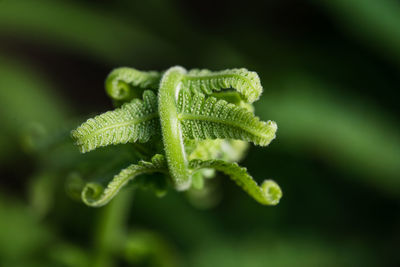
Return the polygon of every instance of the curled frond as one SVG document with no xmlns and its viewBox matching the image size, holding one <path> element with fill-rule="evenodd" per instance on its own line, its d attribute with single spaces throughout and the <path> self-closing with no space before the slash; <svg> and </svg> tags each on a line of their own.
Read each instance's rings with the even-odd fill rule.
<svg viewBox="0 0 400 267">
<path fill-rule="evenodd" d="M 128 101 L 135 97 L 139 97 L 144 89 L 149 89 L 156 90 L 158 87 L 161 78 L 161 74 L 157 72 L 153 71 L 140 71 L 133 68 L 123 67 L 113 70 L 108 76 L 105 83 L 106 91 L 107 93 L 112 99 L 120 101 Z"/>
<path fill-rule="evenodd" d="M 177 105 L 176 101 L 182 84 L 181 82 L 183 75 L 187 72 L 184 68 L 177 66 L 176 67 L 172 67 L 166 71 L 160 83 L 158 98 L 158 103 L 162 136 L 163 136 L 164 148 L 169 170 L 170 171 L 172 180 L 176 189 L 179 190 L 185 190 L 189 188 L 191 183 L 191 176 L 187 166 L 188 164 L 185 151 L 182 131 L 177 116 L 178 116 Z"/>
<path fill-rule="evenodd" d="M 183 86 L 193 91 L 200 92 L 207 94 L 211 94 L 215 91 L 219 91 L 222 89 L 234 89 L 239 92 L 243 99 L 248 102 L 251 103 L 259 99 L 263 89 L 258 74 L 255 72 L 249 71 L 243 67 L 239 69 L 231 69 L 213 72 L 205 69 L 201 70 L 195 69 L 188 72 L 182 80 Z"/>
<path fill-rule="evenodd" d="M 141 161 L 137 164 L 133 164 L 122 170 L 121 172 L 114 176 L 110 183 L 109 183 L 105 189 L 101 184 L 95 183 L 87 183 L 82 192 L 82 199 L 85 204 L 89 206 L 96 207 L 100 207 L 106 204 L 115 197 L 122 187 L 123 187 L 130 181 L 139 175 L 166 171 L 166 166 L 164 156 L 157 154 L 151 159 L 151 162 Z"/>
<path fill-rule="evenodd" d="M 178 112 L 178 118 L 182 126 L 183 137 L 191 139 L 214 139 L 218 138 L 225 139 L 234 139 L 252 142 L 257 145 L 266 146 L 274 139 L 277 128 L 276 123 L 272 121 L 264 122 L 259 120 L 259 118 L 245 108 L 229 103 L 224 100 L 219 100 L 213 97 L 207 97 L 201 93 L 194 94 L 187 90 L 182 89 L 179 93 L 177 106 Z"/>
<path fill-rule="evenodd" d="M 188 163 L 190 167 L 195 170 L 205 168 L 212 168 L 218 171 L 220 171 L 227 175 L 239 185 L 245 191 L 253 198 L 258 202 L 264 205 L 277 205 L 279 201 L 282 196 L 282 192 L 278 184 L 271 180 L 265 180 L 260 187 L 248 173 L 246 168 L 241 167 L 236 163 L 231 163 L 221 160 L 209 160 L 205 161 L 199 160 L 193 160 Z"/>
<path fill-rule="evenodd" d="M 129 103 L 124 104 L 121 108 L 104 113 L 88 120 L 75 130 L 71 132 L 72 137 L 74 138 L 82 153 L 88 152 L 97 148 L 113 144 L 120 144 L 130 142 L 139 142 L 143 143 L 148 141 L 151 137 L 159 131 L 159 126 L 157 104 L 157 97 L 152 91 L 148 90 L 143 93 L 143 101 L 138 99 L 134 99 Z"/>
<path fill-rule="evenodd" d="M 88 120 L 71 133 L 82 153 L 104 146 L 133 142 L 139 157 L 147 159 L 155 153 L 164 153 L 153 157 L 151 162 L 141 161 L 137 164 L 133 164 L 114 176 L 105 189 L 100 183 L 87 183 L 81 193 L 82 201 L 90 206 L 98 207 L 107 204 L 129 181 L 134 180 L 134 185 L 155 190 L 157 195 L 163 195 L 169 182 L 164 175 L 137 176 L 141 174 L 160 172 L 168 174 L 175 189 L 182 191 L 191 188 L 203 188 L 204 178 L 212 178 L 217 170 L 228 175 L 252 197 L 263 205 L 277 205 L 282 195 L 279 186 L 273 180 L 265 180 L 260 187 L 246 171 L 235 162 L 243 158 L 249 142 L 266 147 L 275 137 L 277 126 L 273 121 L 264 122 L 254 115 L 253 102 L 259 98 L 263 90 L 257 73 L 242 69 L 233 69 L 214 72 L 207 70 L 195 70 L 187 71 L 178 65 L 161 74 L 156 72 L 143 72 L 129 68 L 120 68 L 111 72 L 106 81 L 106 90 L 116 105 L 124 104 L 119 108 Z M 160 139 L 152 138 L 155 134 L 161 134 Z M 145 145 L 138 144 L 149 141 L 151 137 L 151 141 Z M 139 99 L 143 92 L 143 100 Z"/>
</svg>

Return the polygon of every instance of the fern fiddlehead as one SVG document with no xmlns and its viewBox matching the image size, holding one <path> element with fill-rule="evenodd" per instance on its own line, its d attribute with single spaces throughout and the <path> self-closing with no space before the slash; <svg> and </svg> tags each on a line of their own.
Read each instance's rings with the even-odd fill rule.
<svg viewBox="0 0 400 267">
<path fill-rule="evenodd" d="M 235 69 L 213 72 L 206 70 L 193 70 L 187 71 L 181 67 L 177 66 L 169 69 L 162 74 L 155 72 L 143 72 L 128 68 L 117 69 L 110 73 L 106 82 L 106 90 L 113 100 L 125 102 L 121 107 L 90 119 L 71 133 L 82 153 L 87 152 L 102 146 L 132 142 L 146 143 L 155 135 L 161 135 L 161 139 L 153 142 L 160 142 L 164 155 L 158 155 L 159 151 L 155 151 L 151 162 L 141 161 L 128 167 L 115 176 L 105 189 L 98 183 L 88 183 L 82 192 L 82 199 L 89 206 L 102 206 L 109 202 L 123 186 L 140 174 L 162 172 L 177 190 L 183 191 L 192 186 L 201 188 L 203 176 L 213 176 L 214 172 L 206 171 L 211 170 L 221 171 L 232 178 L 240 187 L 259 203 L 266 205 L 277 205 L 282 195 L 279 186 L 273 180 L 266 180 L 259 186 L 246 170 L 235 162 L 241 158 L 247 146 L 247 142 L 266 147 L 275 137 L 277 127 L 274 121 L 263 122 L 253 114 L 253 108 L 251 104 L 259 98 L 262 92 L 262 87 L 257 73 L 242 69 Z M 141 100 L 138 93 L 144 92 Z M 192 175 L 196 178 L 192 184 Z"/>
</svg>

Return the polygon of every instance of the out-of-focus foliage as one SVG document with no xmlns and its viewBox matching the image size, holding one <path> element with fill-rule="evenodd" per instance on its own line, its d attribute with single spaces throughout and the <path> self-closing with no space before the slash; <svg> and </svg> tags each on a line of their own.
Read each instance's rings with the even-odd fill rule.
<svg viewBox="0 0 400 267">
<path fill-rule="evenodd" d="M 307 76 L 299 77 L 288 76 L 286 81 L 282 84 L 277 84 L 275 88 L 281 89 L 280 93 L 271 95 L 260 109 L 282 123 L 281 129 L 282 135 L 282 143 L 289 148 L 304 151 L 312 150 L 324 156 L 329 158 L 329 164 L 340 169 L 354 173 L 355 178 L 359 176 L 365 182 L 374 184 L 381 189 L 398 195 L 400 191 L 400 137 L 399 128 L 393 115 L 384 112 L 375 107 L 370 103 L 364 103 L 353 94 L 346 92 L 341 96 L 337 96 L 330 92 L 326 92 L 317 89 L 326 87 L 334 92 L 331 85 L 318 82 Z"/>
<path fill-rule="evenodd" d="M 329 12 L 333 14 L 333 18 L 339 22 L 345 30 L 358 36 L 371 47 L 377 47 L 384 56 L 395 61 L 400 62 L 400 53 L 399 49 L 400 43 L 400 29 L 398 26 L 400 23 L 400 4 L 398 1 L 390 0 L 376 1 L 378 0 L 354 0 L 350 1 L 342 0 L 325 0 L 323 1 L 314 1 L 318 4 L 325 7 Z"/>
<path fill-rule="evenodd" d="M 400 151 L 399 106 L 400 4 L 393 0 L 259 1 L 251 0 L 245 5 L 236 5 L 227 1 L 216 2 L 164 1 L 98 1 L 0 0 L 0 157 L 1 175 L 0 212 L 0 266 L 327 266 L 397 266 L 400 261 L 398 250 L 400 239 Z M 196 190 L 183 194 L 171 192 L 161 200 L 146 191 L 133 194 L 129 189 L 104 208 L 90 209 L 75 200 L 85 181 L 109 181 L 116 172 L 142 156 L 128 145 L 101 149 L 81 156 L 73 146 L 68 134 L 81 120 L 111 108 L 104 89 L 104 78 L 112 68 L 124 65 L 146 70 L 167 68 L 178 64 L 190 68 L 207 68 L 214 70 L 244 66 L 258 71 L 265 91 L 256 107 L 261 117 L 270 118 L 279 124 L 278 137 L 266 150 L 252 147 L 244 162 L 253 176 L 267 179 L 266 174 L 279 180 L 284 196 L 279 206 L 272 208 L 257 206 L 226 179 L 204 180 L 203 191 Z"/>
<path fill-rule="evenodd" d="M 0 102 L 1 110 L 0 117 L 2 125 L 1 130 L 0 144 L 2 144 L 2 148 L 0 154 L 0 158 L 5 158 L 16 152 L 13 146 L 22 140 L 16 140 L 23 131 L 32 132 L 36 133 L 46 131 L 37 124 L 49 126 L 54 126 L 59 124 L 60 120 L 66 118 L 67 110 L 64 103 L 54 95 L 49 84 L 48 84 L 31 68 L 27 67 L 0 54 Z M 28 146 L 30 141 L 25 139 Z"/>
</svg>

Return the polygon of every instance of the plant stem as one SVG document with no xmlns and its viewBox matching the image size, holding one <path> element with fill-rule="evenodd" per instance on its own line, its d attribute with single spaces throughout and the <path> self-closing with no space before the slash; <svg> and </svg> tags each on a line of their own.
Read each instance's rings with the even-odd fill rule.
<svg viewBox="0 0 400 267">
<path fill-rule="evenodd" d="M 98 224 L 95 231 L 94 242 L 94 251 L 93 260 L 91 264 L 92 267 L 109 267 L 114 266 L 112 257 L 113 251 L 120 246 L 126 226 L 126 217 L 131 204 L 133 195 L 131 190 L 123 190 L 118 196 L 106 206 L 100 209 L 99 212 Z"/>
<path fill-rule="evenodd" d="M 169 169 L 174 185 L 177 190 L 185 190 L 190 186 L 191 180 L 191 176 L 188 170 L 188 164 L 184 148 L 182 132 L 180 124 L 177 117 L 177 98 L 181 84 L 181 79 L 186 72 L 187 71 L 180 67 L 171 67 L 164 75 L 161 81 L 159 91 L 159 112 L 162 134 L 164 143 L 164 147 Z"/>
</svg>

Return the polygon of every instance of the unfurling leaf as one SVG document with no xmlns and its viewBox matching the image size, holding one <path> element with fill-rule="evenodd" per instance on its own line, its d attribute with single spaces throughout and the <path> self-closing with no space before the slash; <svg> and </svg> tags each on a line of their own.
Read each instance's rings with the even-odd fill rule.
<svg viewBox="0 0 400 267">
<path fill-rule="evenodd" d="M 82 198 L 83 202 L 89 206 L 96 207 L 100 207 L 108 203 L 119 191 L 123 187 L 130 181 L 139 175 L 152 173 L 159 172 L 165 172 L 166 168 L 164 156 L 157 154 L 152 158 L 151 162 L 141 161 L 137 164 L 133 164 L 122 170 L 121 172 L 114 176 L 110 183 L 109 183 L 105 189 L 101 184 L 95 183 L 87 183 L 82 192 Z"/>
<path fill-rule="evenodd" d="M 189 166 L 193 169 L 212 168 L 218 171 L 220 171 L 227 175 L 239 185 L 245 191 L 253 198 L 260 203 L 264 205 L 277 205 L 279 201 L 282 196 L 281 190 L 278 184 L 271 180 L 265 180 L 261 186 L 257 185 L 253 178 L 249 175 L 246 168 L 241 167 L 236 163 L 231 163 L 221 160 L 209 160 L 205 161 L 199 160 L 191 160 Z"/>
</svg>

